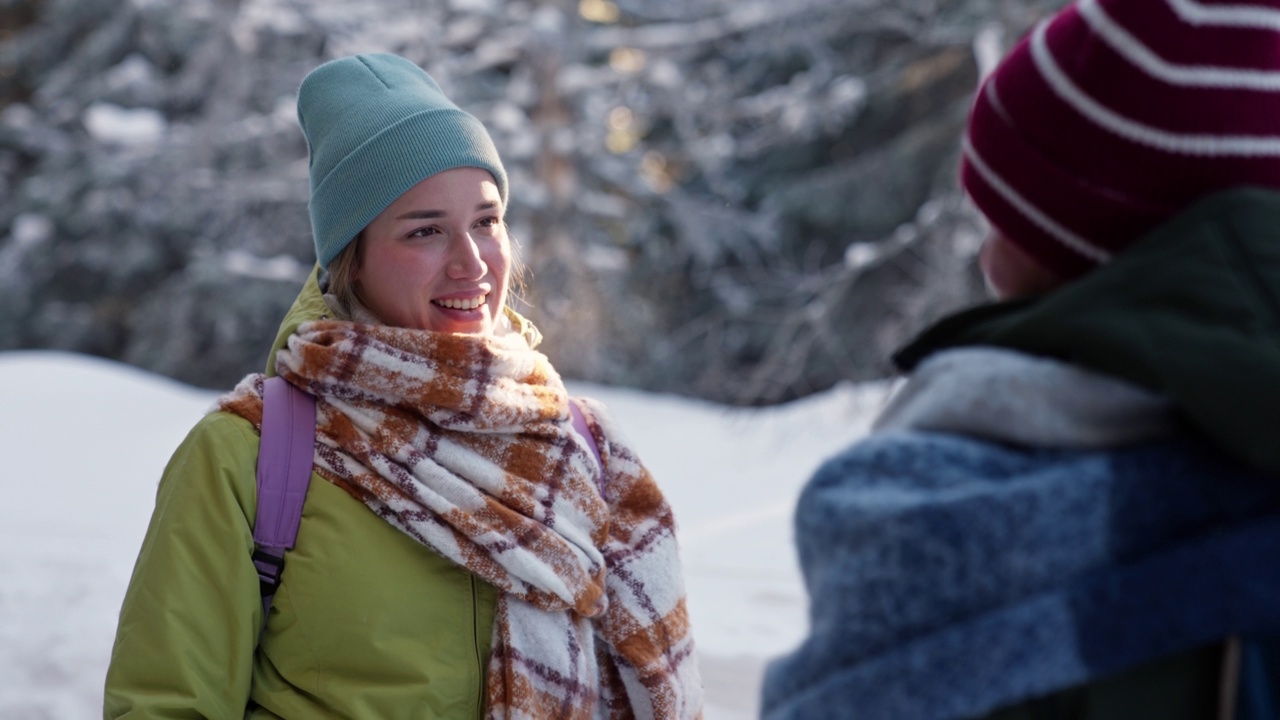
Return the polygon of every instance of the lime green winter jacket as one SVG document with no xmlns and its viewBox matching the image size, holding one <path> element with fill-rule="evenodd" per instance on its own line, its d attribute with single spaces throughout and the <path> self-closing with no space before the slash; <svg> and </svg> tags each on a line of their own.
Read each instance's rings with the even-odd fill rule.
<svg viewBox="0 0 1280 720">
<path fill-rule="evenodd" d="M 497 593 L 494 588 L 395 529 L 341 489 L 313 473 L 294 550 L 288 553 L 281 584 L 259 643 L 262 611 L 257 573 L 250 559 L 256 504 L 255 472 L 259 440 L 253 425 L 237 416 L 218 411 L 201 419 L 174 454 L 160 482 L 155 509 L 124 600 L 105 686 L 104 718 L 430 718 L 457 719 L 482 717 L 484 685 Z M 327 313 L 313 273 L 282 325 L 267 370 L 273 373 L 275 352 L 299 324 Z"/>
</svg>

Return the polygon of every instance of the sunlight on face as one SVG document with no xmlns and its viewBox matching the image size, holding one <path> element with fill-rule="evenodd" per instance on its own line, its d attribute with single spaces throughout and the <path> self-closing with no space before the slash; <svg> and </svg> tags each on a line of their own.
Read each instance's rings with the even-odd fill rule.
<svg viewBox="0 0 1280 720">
<path fill-rule="evenodd" d="M 503 221 L 505 209 L 497 186 L 489 172 L 475 168 L 454 168 L 426 178 L 400 196 L 368 225 L 364 232 L 360 262 L 354 279 L 364 304 L 383 322 L 392 326 L 453 333 L 492 334 L 505 300 L 511 261 L 510 244 Z"/>
</svg>

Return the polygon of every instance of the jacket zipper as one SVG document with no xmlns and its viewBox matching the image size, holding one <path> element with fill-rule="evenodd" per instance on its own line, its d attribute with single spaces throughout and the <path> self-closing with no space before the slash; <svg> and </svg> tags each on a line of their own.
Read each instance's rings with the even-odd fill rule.
<svg viewBox="0 0 1280 720">
<path fill-rule="evenodd" d="M 478 585 L 474 574 L 468 573 L 471 586 L 472 614 L 473 624 L 473 644 L 478 672 L 477 677 L 477 711 L 474 717 L 482 717 L 484 712 L 485 685 L 486 677 L 485 669 L 483 665 L 482 652 L 479 643 L 480 639 Z"/>
</svg>

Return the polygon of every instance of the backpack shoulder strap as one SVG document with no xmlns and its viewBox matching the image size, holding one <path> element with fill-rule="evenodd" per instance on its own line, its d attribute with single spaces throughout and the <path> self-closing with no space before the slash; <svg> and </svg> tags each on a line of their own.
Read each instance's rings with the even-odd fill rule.
<svg viewBox="0 0 1280 720">
<path fill-rule="evenodd" d="M 586 441 L 596 460 L 601 472 L 597 479 L 597 483 L 602 497 L 607 501 L 604 479 L 604 467 L 598 446 L 577 400 L 570 397 L 569 405 L 573 429 Z"/>
<path fill-rule="evenodd" d="M 255 548 L 252 558 L 259 574 L 264 613 L 263 628 L 283 569 L 285 551 L 294 547 L 313 465 L 316 417 L 314 397 L 277 376 L 269 378 L 264 383 L 262 429 L 256 476 L 258 496 L 254 533 Z"/>
</svg>

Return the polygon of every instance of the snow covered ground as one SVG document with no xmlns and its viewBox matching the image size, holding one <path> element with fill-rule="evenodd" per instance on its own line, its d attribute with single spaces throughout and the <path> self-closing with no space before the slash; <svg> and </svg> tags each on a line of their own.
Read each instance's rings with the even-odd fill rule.
<svg viewBox="0 0 1280 720">
<path fill-rule="evenodd" d="M 0 720 L 74 720 L 100 717 L 102 685 L 118 609 L 152 506 L 155 485 L 171 452 L 216 395 L 103 359 L 48 352 L 0 352 L 0 489 Z M 842 386 L 795 403 L 767 409 L 744 410 L 614 388 L 570 383 L 571 391 L 605 401 L 671 499 L 680 527 L 692 618 L 708 691 L 707 720 L 735 720 L 755 717 L 760 674 L 766 659 L 792 647 L 805 632 L 805 600 L 790 538 L 790 517 L 800 486 L 822 460 L 862 434 L 886 395 L 887 385 Z"/>
</svg>

